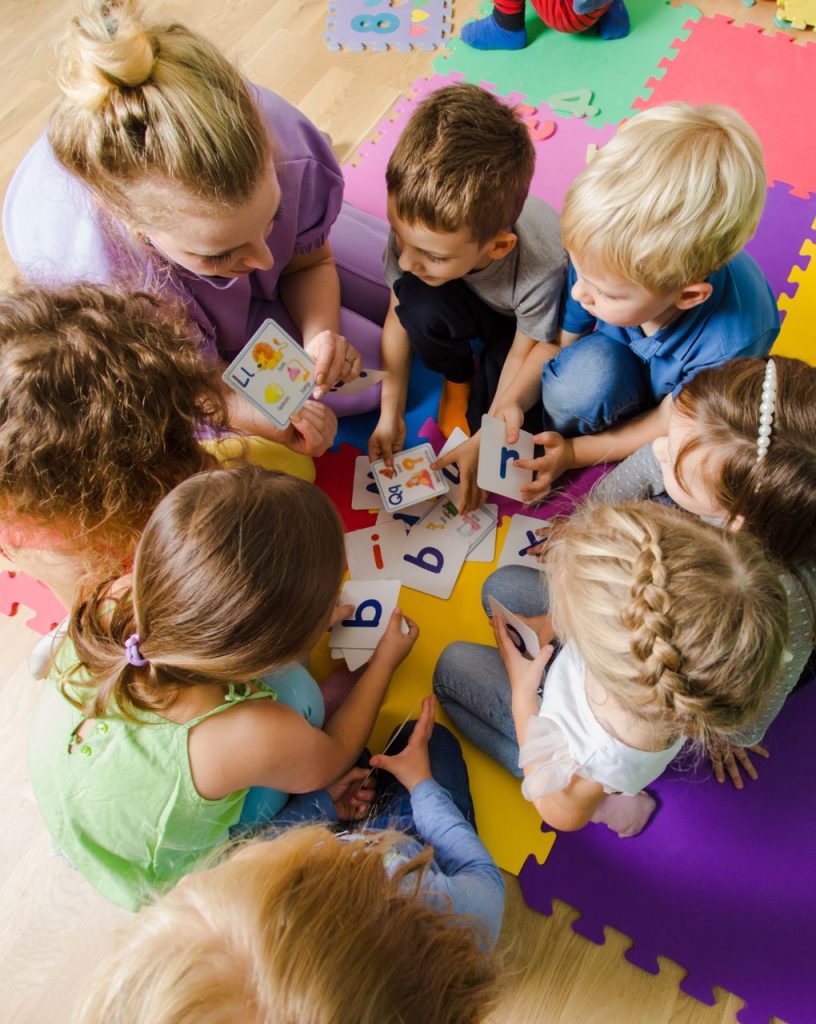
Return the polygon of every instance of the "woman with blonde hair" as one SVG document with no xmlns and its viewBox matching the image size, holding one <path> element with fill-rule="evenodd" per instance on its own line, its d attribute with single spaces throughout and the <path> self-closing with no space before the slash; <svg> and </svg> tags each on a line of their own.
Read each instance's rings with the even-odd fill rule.
<svg viewBox="0 0 816 1024">
<path fill-rule="evenodd" d="M 268 316 L 299 338 L 316 361 L 317 398 L 338 382 L 355 378 L 363 366 L 379 365 L 379 325 L 388 303 L 388 289 L 380 283 L 380 259 L 386 232 L 374 219 L 342 207 L 343 177 L 326 139 L 307 118 L 275 93 L 247 83 L 234 66 L 205 38 L 179 24 L 155 21 L 144 16 L 136 0 L 88 1 L 72 20 L 62 47 L 58 79 L 62 92 L 47 129 L 17 168 L 4 203 L 4 234 L 12 256 L 26 277 L 48 285 L 83 280 L 124 285 L 181 298 L 199 327 L 201 351 L 229 361 Z M 335 434 L 334 415 L 323 403 L 307 405 L 294 437 L 283 436 L 238 396 L 229 395 L 232 425 L 278 440 L 308 454 L 319 454 Z M 351 259 L 340 277 L 329 240 L 329 232 Z M 361 400 L 336 398 L 337 411 L 357 411 Z M 365 393 L 367 405 L 377 404 L 377 388 Z"/>
<path fill-rule="evenodd" d="M 331 833 L 324 825 L 293 828 L 268 841 L 248 844 L 214 869 L 188 876 L 173 892 L 139 914 L 114 955 L 100 967 L 75 1018 L 83 1024 L 170 1024 L 245 1021 L 259 1024 L 473 1024 L 486 1018 L 496 1002 L 498 965 L 491 951 L 498 935 L 504 905 L 502 876 L 489 854 L 447 792 L 432 777 L 433 698 L 428 698 L 409 741 L 400 753 L 381 757 L 378 762 L 410 790 L 416 839 L 392 830 Z M 448 733 L 461 771 L 466 774 L 458 745 Z"/>
</svg>

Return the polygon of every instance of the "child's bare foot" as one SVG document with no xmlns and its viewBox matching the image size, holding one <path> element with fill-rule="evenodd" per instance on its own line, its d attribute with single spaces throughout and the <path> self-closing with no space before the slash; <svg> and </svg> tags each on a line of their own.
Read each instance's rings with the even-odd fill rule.
<svg viewBox="0 0 816 1024">
<path fill-rule="evenodd" d="M 656 800 L 645 791 L 632 796 L 621 794 L 611 794 L 605 797 L 591 818 L 592 822 L 605 824 L 622 838 L 634 836 L 641 832 L 648 822 L 656 807 Z"/>
</svg>

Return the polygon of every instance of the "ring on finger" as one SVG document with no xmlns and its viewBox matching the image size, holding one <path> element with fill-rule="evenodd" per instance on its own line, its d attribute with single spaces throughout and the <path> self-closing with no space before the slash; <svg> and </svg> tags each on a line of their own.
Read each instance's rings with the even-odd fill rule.
<svg viewBox="0 0 816 1024">
<path fill-rule="evenodd" d="M 355 361 L 356 357 L 351 355 L 347 353 L 345 356 L 345 361 L 353 365 Z"/>
</svg>

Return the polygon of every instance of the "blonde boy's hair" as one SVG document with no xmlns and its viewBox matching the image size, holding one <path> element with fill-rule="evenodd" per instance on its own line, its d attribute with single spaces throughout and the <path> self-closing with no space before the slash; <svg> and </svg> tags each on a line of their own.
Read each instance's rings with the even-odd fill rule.
<svg viewBox="0 0 816 1024">
<path fill-rule="evenodd" d="M 178 23 L 147 22 L 136 0 L 86 0 L 81 13 L 73 19 L 63 42 L 58 76 L 63 95 L 55 110 L 49 128 L 49 140 L 59 161 L 88 185 L 117 215 L 130 222 L 156 222 L 172 213 L 156 204 L 151 179 L 163 178 L 182 187 L 194 197 L 212 204 L 237 205 L 252 197 L 269 159 L 270 145 L 261 117 L 238 70 L 208 41 Z"/>
<path fill-rule="evenodd" d="M 682 734 L 704 745 L 734 735 L 757 715 L 779 673 L 788 630 L 787 597 L 777 568 L 770 564 L 757 544 L 746 535 L 711 526 L 673 509 L 645 501 L 594 507 L 590 501 L 561 524 L 549 543 L 547 568 L 550 587 L 550 611 L 558 634 L 574 644 L 591 673 L 626 709 L 652 725 L 656 740 L 667 740 Z"/>
<path fill-rule="evenodd" d="M 429 849 L 388 878 L 383 863 L 383 850 L 405 837 L 382 832 L 376 840 L 341 842 L 323 826 L 292 829 L 270 842 L 259 842 L 212 870 L 190 876 L 154 906 L 141 911 L 117 953 L 101 967 L 74 1019 L 85 1024 L 222 1024 L 226 1021 L 260 1024 L 394 1024 L 405 1020 L 425 1024 L 475 1024 L 487 1015 L 495 1002 L 497 969 L 494 957 L 481 951 L 473 934 L 456 915 L 431 909 L 418 893 L 431 855 Z"/>
<path fill-rule="evenodd" d="M 754 131 L 736 111 L 726 106 L 674 103 L 644 111 L 622 126 L 571 184 L 562 213 L 562 241 L 577 260 L 592 258 L 612 272 L 660 296 L 704 280 L 736 255 L 755 232 L 764 206 L 767 181 L 761 145 Z"/>
<path fill-rule="evenodd" d="M 511 229 L 521 213 L 528 194 L 535 164 L 535 154 L 528 132 L 515 111 L 478 86 L 459 84 L 437 90 L 418 106 L 401 135 L 389 161 L 386 173 L 387 190 L 399 217 L 411 224 L 419 222 L 431 229 L 451 233 L 466 228 L 477 245 L 483 245 L 501 231 Z"/>
</svg>

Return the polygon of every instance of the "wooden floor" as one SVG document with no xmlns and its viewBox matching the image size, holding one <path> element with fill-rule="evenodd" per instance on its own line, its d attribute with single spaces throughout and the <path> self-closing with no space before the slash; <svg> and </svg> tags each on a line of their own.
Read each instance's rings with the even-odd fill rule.
<svg viewBox="0 0 816 1024">
<path fill-rule="evenodd" d="M 27 673 L 26 658 L 37 636 L 25 626 L 25 608 L 14 619 L 0 615 L 0 804 L 5 823 L 0 853 L 0 1018 L 7 1024 L 54 1024 L 67 1020 L 81 980 L 110 945 L 116 928 L 130 915 L 108 904 L 50 851 L 47 836 L 38 816 L 26 775 L 26 739 L 28 719 L 38 688 Z M 327 0 L 178 0 L 153 7 L 206 33 L 243 67 L 247 77 L 282 93 L 332 136 L 337 156 L 345 161 L 415 78 L 431 71 L 431 53 L 332 54 L 322 44 Z M 508 910 L 501 946 L 507 961 L 507 994 L 494 1024 L 722 1024 L 733 1019 L 741 1001 L 722 993 L 715 1007 L 706 1007 L 678 992 L 683 970 L 666 961 L 659 977 L 651 977 L 622 959 L 630 940 L 609 930 L 606 945 L 597 947 L 575 935 L 568 926 L 575 913 L 560 905 L 552 918 L 543 918 L 525 909 L 515 880 L 508 876 Z M 55 97 L 53 45 L 74 6 L 61 0 L 0 0 L 0 71 L 6 84 L 0 103 L 0 188 L 4 192 L 14 167 L 45 125 L 49 106 Z M 720 12 L 769 26 L 775 5 L 762 0 L 747 12 L 737 0 L 701 0 L 698 5 L 708 14 Z M 457 0 L 455 15 L 457 28 L 475 12 L 477 0 Z M 0 282 L 9 281 L 13 270 L 4 246 L 0 252 Z"/>
</svg>

